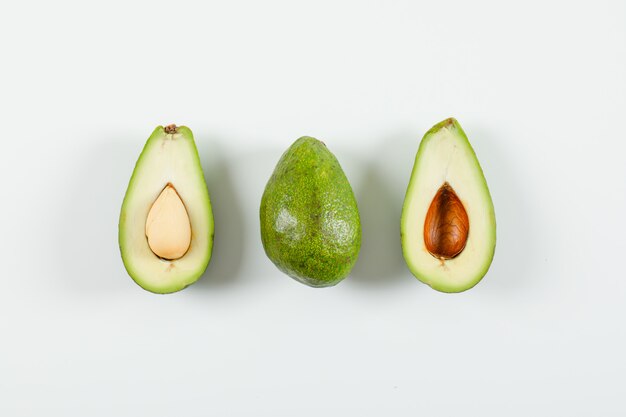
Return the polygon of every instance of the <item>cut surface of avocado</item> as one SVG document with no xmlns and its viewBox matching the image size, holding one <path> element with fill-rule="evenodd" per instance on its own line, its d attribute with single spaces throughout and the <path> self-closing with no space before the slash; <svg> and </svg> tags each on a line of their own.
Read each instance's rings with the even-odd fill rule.
<svg viewBox="0 0 626 417">
<path fill-rule="evenodd" d="M 451 118 L 436 125 L 426 133 L 418 150 L 403 207 L 401 223 L 401 234 L 403 254 L 409 269 L 421 281 L 442 292 L 461 292 L 473 287 L 483 278 L 490 266 L 495 252 L 496 236 L 496 224 L 493 203 L 481 167 L 465 134 L 456 120 Z"/>
<path fill-rule="evenodd" d="M 147 141 L 134 169 L 122 206 L 119 223 L 119 245 L 125 268 L 134 281 L 146 290 L 156 293 L 169 293 L 178 291 L 193 283 L 202 275 L 210 261 L 213 243 L 214 224 L 209 195 L 192 133 L 187 127 L 170 125 L 166 127 L 157 127 Z"/>
</svg>

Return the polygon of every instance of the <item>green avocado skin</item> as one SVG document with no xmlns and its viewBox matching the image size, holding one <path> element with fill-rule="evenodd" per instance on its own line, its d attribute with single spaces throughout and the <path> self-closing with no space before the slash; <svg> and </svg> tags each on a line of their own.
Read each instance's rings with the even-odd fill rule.
<svg viewBox="0 0 626 417">
<path fill-rule="evenodd" d="M 357 259 L 361 243 L 360 217 L 353 191 L 338 161 L 322 142 L 312 137 L 301 137 L 283 154 L 265 188 L 260 207 L 260 218 L 262 242 L 267 256 L 279 269 L 296 280 L 312 287 L 325 287 L 335 285 L 348 275 Z"/>
</svg>

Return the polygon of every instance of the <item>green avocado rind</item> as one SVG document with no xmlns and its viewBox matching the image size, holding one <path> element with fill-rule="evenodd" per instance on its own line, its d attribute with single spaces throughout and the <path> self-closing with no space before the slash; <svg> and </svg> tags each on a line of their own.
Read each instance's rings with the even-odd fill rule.
<svg viewBox="0 0 626 417">
<path fill-rule="evenodd" d="M 118 243 L 123 263 L 129 275 L 135 283 L 145 290 L 157 294 L 167 294 L 177 292 L 196 282 L 206 270 L 211 258 L 214 235 L 214 223 L 209 193 L 204 178 L 201 163 L 191 130 L 185 126 L 176 126 L 176 133 L 181 135 L 182 140 L 188 141 L 193 150 L 193 158 L 186 163 L 193 165 L 200 174 L 196 180 L 200 183 L 203 188 L 204 203 L 208 209 L 206 213 L 209 230 L 208 244 L 206 253 L 193 271 L 185 275 L 172 280 L 167 284 L 154 287 L 145 276 L 143 272 L 133 267 L 132 261 L 127 254 L 125 246 L 127 229 L 126 225 L 127 219 L 127 204 L 130 197 L 137 190 L 135 178 L 141 173 L 144 157 L 154 146 L 159 146 L 159 142 L 166 134 L 164 126 L 157 126 L 147 140 L 137 161 L 130 179 L 122 204 L 118 226 Z"/>
<path fill-rule="evenodd" d="M 419 266 L 414 264 L 411 254 L 407 252 L 404 240 L 407 232 L 405 225 L 405 218 L 404 214 L 407 210 L 408 198 L 406 198 L 403 207 L 403 214 L 401 218 L 401 235 L 403 254 L 408 267 L 415 277 L 435 290 L 446 293 L 456 293 L 463 292 L 472 288 L 479 283 L 489 270 L 495 254 L 496 240 L 496 223 L 495 212 L 490 192 L 485 179 L 484 174 L 474 150 L 469 141 L 463 129 L 455 118 L 449 118 L 438 123 L 428 130 L 420 143 L 411 175 L 411 180 L 408 185 L 406 195 L 408 197 L 412 193 L 415 175 L 422 157 L 422 152 L 433 136 L 443 128 L 448 128 L 452 129 L 456 132 L 457 138 L 461 139 L 474 158 L 476 167 L 480 175 L 482 183 L 481 189 L 483 193 L 482 198 L 488 201 L 490 209 L 488 213 L 492 226 L 490 239 L 492 239 L 494 243 L 486 255 L 482 264 L 478 272 L 472 280 L 462 286 L 451 282 L 432 280 L 419 272 Z"/>
<path fill-rule="evenodd" d="M 335 285 L 349 274 L 357 259 L 361 243 L 360 219 L 356 200 L 352 189 L 338 161 L 322 142 L 312 137 L 301 137 L 283 154 L 267 184 L 261 202 L 260 213 L 261 236 L 264 249 L 269 259 L 282 271 L 296 280 L 312 287 L 326 287 Z"/>
</svg>

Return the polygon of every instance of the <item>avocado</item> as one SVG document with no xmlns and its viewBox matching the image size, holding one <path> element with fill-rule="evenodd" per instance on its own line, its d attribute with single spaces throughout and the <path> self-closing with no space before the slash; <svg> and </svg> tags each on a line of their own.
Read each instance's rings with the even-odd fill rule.
<svg viewBox="0 0 626 417">
<path fill-rule="evenodd" d="M 312 287 L 326 287 L 335 285 L 347 276 L 357 260 L 361 242 L 360 218 L 354 193 L 339 163 L 323 142 L 311 137 L 301 137 L 283 154 L 265 188 L 260 207 L 261 238 L 267 256 L 279 269 L 296 280 Z"/>
<path fill-rule="evenodd" d="M 459 123 L 452 117 L 437 124 L 426 133 L 419 146 L 403 206 L 401 222 L 401 237 L 403 254 L 410 271 L 420 280 L 438 291 L 452 293 L 465 291 L 476 285 L 488 271 L 495 253 L 496 237 L 496 224 L 494 208 L 484 175 L 475 153 Z"/>
<path fill-rule="evenodd" d="M 123 262 L 128 273 L 137 284 L 148 291 L 162 294 L 176 292 L 195 282 L 202 275 L 210 261 L 213 243 L 214 227 L 212 209 L 197 150 L 191 130 L 183 126 L 170 125 L 165 127 L 158 126 L 147 141 L 133 171 L 122 205 L 119 222 L 119 245 Z"/>
</svg>

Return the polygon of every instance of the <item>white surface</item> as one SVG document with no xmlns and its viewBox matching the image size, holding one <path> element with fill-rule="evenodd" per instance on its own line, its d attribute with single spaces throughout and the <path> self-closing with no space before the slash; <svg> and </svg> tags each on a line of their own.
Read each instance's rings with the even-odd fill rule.
<svg viewBox="0 0 626 417">
<path fill-rule="evenodd" d="M 574 2 L 361 2 L 224 2 L 201 6 L 183 3 L 110 1 L 100 5 L 64 1 L 16 2 L 0 5 L 2 58 L 0 85 L 0 112 L 4 133 L 0 163 L 3 185 L 0 213 L 2 262 L 0 302 L 0 416 L 317 416 L 321 415 L 396 416 L 625 416 L 626 278 L 623 265 L 626 202 L 625 123 L 626 97 L 626 4 L 620 1 Z M 411 276 L 401 257 L 398 218 L 418 142 L 430 126 L 451 115 L 458 118 L 478 154 L 493 196 L 498 224 L 498 244 L 492 269 L 475 289 L 459 295 L 437 294 Z M 173 122 L 190 126 L 196 135 L 215 211 L 216 236 L 213 260 L 202 281 L 178 294 L 160 297 L 143 291 L 126 275 L 117 248 L 117 216 L 132 169 L 145 140 L 156 125 Z M 264 255 L 259 236 L 258 207 L 263 188 L 279 156 L 290 143 L 304 133 L 323 139 L 339 158 L 355 190 L 362 215 L 364 246 L 352 276 L 333 289 L 310 289 L 279 273 Z"/>
</svg>

